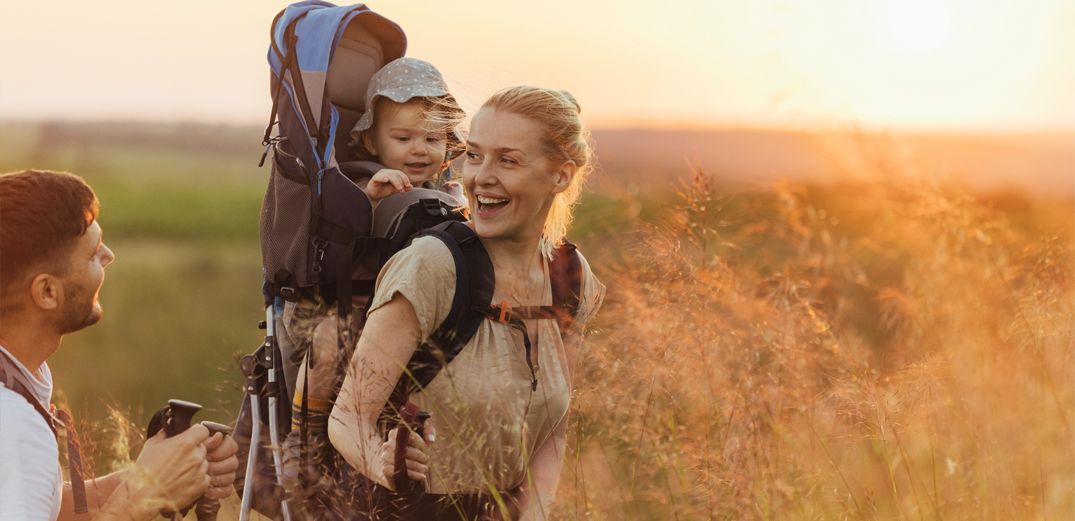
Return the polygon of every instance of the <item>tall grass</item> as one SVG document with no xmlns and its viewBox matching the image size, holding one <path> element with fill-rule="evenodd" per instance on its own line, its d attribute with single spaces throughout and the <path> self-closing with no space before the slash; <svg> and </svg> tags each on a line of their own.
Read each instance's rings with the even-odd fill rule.
<svg viewBox="0 0 1075 521">
<path fill-rule="evenodd" d="M 824 190 L 778 185 L 745 207 L 722 198 L 707 175 L 697 171 L 672 212 L 626 239 L 622 260 L 590 259 L 610 289 L 576 383 L 573 450 L 557 504 L 559 516 L 571 519 L 1075 519 L 1075 347 L 1070 223 L 1054 222 L 1055 236 L 1040 236 L 957 190 L 896 173 Z"/>
</svg>

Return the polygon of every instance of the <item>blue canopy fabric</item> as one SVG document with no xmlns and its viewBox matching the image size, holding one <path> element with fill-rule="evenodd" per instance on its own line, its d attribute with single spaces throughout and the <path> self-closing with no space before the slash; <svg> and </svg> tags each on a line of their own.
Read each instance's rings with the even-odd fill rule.
<svg viewBox="0 0 1075 521">
<path fill-rule="evenodd" d="M 320 0 L 308 0 L 288 5 L 274 26 L 272 36 L 276 48 L 285 55 L 294 51 L 293 59 L 297 61 L 302 83 L 315 128 L 311 129 L 306 119 L 298 109 L 301 105 L 290 70 L 285 70 L 282 58 L 271 45 L 268 52 L 268 59 L 273 75 L 283 80 L 285 90 L 292 101 L 291 105 L 308 136 L 316 136 L 322 125 L 321 121 L 325 99 L 327 75 L 332 56 L 341 36 L 351 21 L 360 16 L 376 17 L 380 23 L 395 29 L 402 40 L 403 49 L 406 49 L 406 39 L 402 31 L 397 25 L 375 13 L 363 4 L 339 6 Z M 323 170 L 334 162 L 332 148 L 340 115 L 335 107 L 329 107 L 328 139 L 323 144 L 325 149 L 318 151 L 316 139 L 309 138 L 314 155 L 319 161 L 319 170 Z M 295 22 L 294 34 L 297 38 L 296 49 L 289 49 L 285 37 L 288 27 Z"/>
</svg>

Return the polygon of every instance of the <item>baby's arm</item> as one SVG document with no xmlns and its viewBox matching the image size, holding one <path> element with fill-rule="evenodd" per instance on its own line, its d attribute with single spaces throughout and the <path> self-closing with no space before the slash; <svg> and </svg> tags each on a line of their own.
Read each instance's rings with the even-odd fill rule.
<svg viewBox="0 0 1075 521">
<path fill-rule="evenodd" d="M 377 201 L 395 193 L 408 191 L 412 189 L 412 184 L 408 177 L 402 171 L 391 169 L 382 169 L 373 176 L 368 183 L 365 190 L 367 195 L 371 201 Z"/>
</svg>

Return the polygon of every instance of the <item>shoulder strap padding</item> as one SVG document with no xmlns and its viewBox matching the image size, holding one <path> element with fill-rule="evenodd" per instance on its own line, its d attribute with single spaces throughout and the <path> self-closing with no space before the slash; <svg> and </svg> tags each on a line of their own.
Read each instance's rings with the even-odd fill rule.
<svg viewBox="0 0 1075 521">
<path fill-rule="evenodd" d="M 582 270 L 579 256 L 576 246 L 572 243 L 565 241 L 561 246 L 554 250 L 553 258 L 549 266 L 552 291 L 553 306 L 566 310 L 569 317 L 573 319 L 577 316 L 580 302 Z M 560 324 L 561 333 L 565 330 L 565 325 L 562 320 Z"/>
<path fill-rule="evenodd" d="M 446 221 L 418 233 L 415 237 L 432 236 L 442 241 L 451 252 L 456 272 L 456 286 L 451 308 L 444 321 L 430 336 L 427 343 L 417 349 L 409 367 L 415 374 L 416 383 L 424 387 L 433 379 L 442 367 L 453 360 L 473 336 L 484 319 L 484 315 L 476 313 L 475 309 L 488 308 L 491 304 L 495 281 L 491 259 L 475 233 L 463 223 L 456 221 Z"/>
</svg>

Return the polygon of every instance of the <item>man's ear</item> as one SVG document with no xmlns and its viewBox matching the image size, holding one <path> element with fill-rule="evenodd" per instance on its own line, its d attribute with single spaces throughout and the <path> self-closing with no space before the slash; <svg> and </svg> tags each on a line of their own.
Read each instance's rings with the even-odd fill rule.
<svg viewBox="0 0 1075 521">
<path fill-rule="evenodd" d="M 53 310 L 57 309 L 62 305 L 63 297 L 63 288 L 61 280 L 53 275 L 41 273 L 33 277 L 30 284 L 31 298 L 35 305 L 39 308 L 45 310 Z"/>
<path fill-rule="evenodd" d="M 363 146 L 367 152 L 373 156 L 377 157 L 378 155 L 376 148 L 375 143 L 371 136 L 372 128 L 371 128 L 361 134 L 361 138 Z"/>
<path fill-rule="evenodd" d="M 554 173 L 555 177 L 555 181 L 553 193 L 560 193 L 566 190 L 570 185 L 577 170 L 577 164 L 573 161 L 569 160 L 564 162 Z"/>
</svg>

